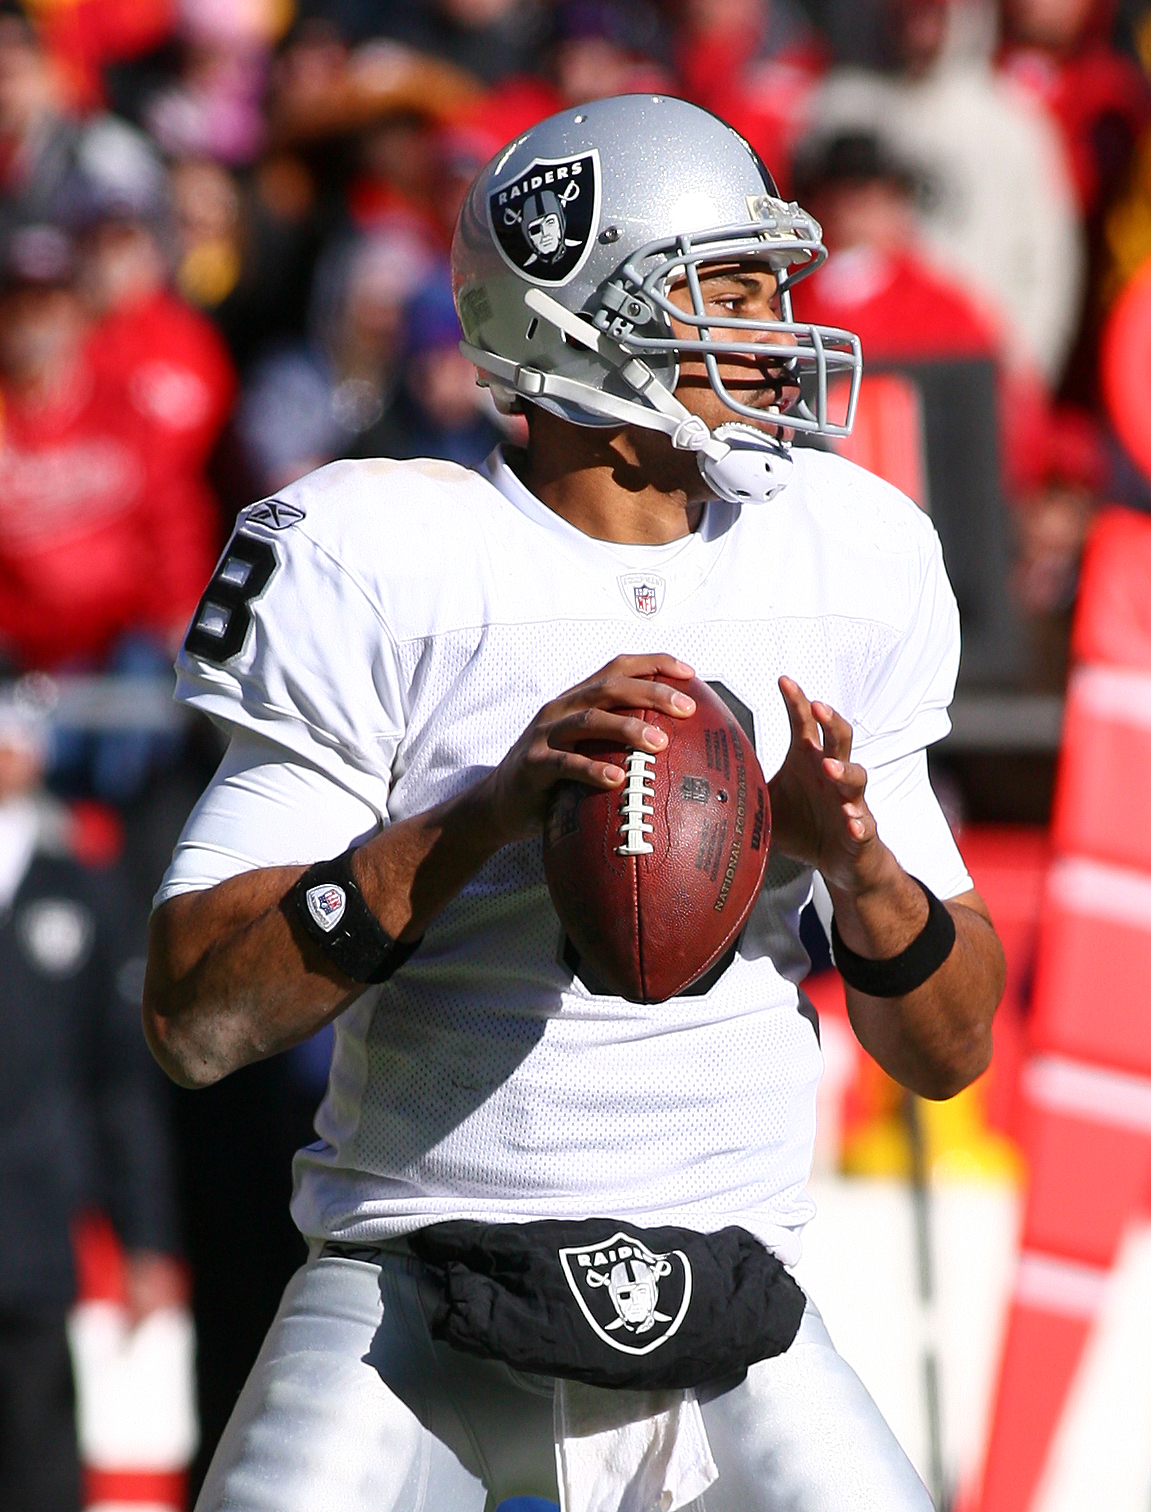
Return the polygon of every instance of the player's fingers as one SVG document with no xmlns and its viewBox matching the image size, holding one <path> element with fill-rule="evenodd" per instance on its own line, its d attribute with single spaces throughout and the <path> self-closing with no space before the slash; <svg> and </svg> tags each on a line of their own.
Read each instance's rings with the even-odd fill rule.
<svg viewBox="0 0 1151 1512">
<path fill-rule="evenodd" d="M 850 798 L 857 796 L 862 797 L 867 785 L 867 774 L 865 769 L 857 763 L 848 762 L 826 755 L 822 764 L 824 773 L 832 782 L 843 797 Z"/>
<path fill-rule="evenodd" d="M 662 683 L 615 674 L 611 674 L 580 685 L 550 707 L 561 717 L 571 710 L 599 708 L 603 709 L 637 707 L 679 718 L 687 717 L 695 711 L 695 701 L 686 693 Z"/>
<path fill-rule="evenodd" d="M 649 677 L 655 675 L 663 675 L 681 679 L 691 678 L 695 674 L 690 665 L 665 653 L 649 654 L 624 654 L 614 658 L 594 675 L 595 680 L 612 675 L 621 675 L 627 677 Z"/>
<path fill-rule="evenodd" d="M 547 746 L 552 749 L 573 750 L 577 745 L 587 742 L 604 742 L 612 745 L 657 752 L 668 744 L 668 736 L 664 731 L 636 717 L 616 715 L 598 708 L 588 708 L 576 712 L 554 723 L 547 733 Z"/>
<path fill-rule="evenodd" d="M 799 740 L 821 749 L 819 726 L 813 714 L 811 705 L 799 684 L 789 677 L 781 676 L 777 682 L 784 700 L 791 728 L 793 742 Z"/>
<path fill-rule="evenodd" d="M 826 754 L 846 763 L 850 755 L 853 737 L 853 729 L 850 723 L 829 705 L 821 701 L 814 701 L 811 706 L 813 716 L 818 723 L 823 735 L 823 746 Z"/>
<path fill-rule="evenodd" d="M 847 823 L 848 832 L 853 841 L 861 844 L 872 838 L 876 832 L 873 818 L 869 814 L 848 816 Z"/>
<path fill-rule="evenodd" d="M 624 782 L 626 774 L 623 769 L 613 763 L 596 760 L 568 750 L 549 749 L 547 756 L 540 764 L 547 769 L 548 785 L 563 780 L 572 780 L 603 789 L 617 788 Z"/>
</svg>

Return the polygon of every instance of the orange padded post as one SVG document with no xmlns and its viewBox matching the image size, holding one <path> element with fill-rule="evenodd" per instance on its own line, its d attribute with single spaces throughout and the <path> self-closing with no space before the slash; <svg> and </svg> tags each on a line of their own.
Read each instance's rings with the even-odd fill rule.
<svg viewBox="0 0 1151 1512">
<path fill-rule="evenodd" d="M 1030 1174 L 1019 1265 L 1005 1342 L 980 1503 L 981 1512 L 1029 1512 L 1082 1352 L 1101 1302 L 1124 1228 L 1144 1205 L 1151 1186 L 1151 825 L 1141 779 L 1151 752 L 1151 519 L 1117 508 L 1101 515 L 1086 552 L 1074 638 L 1078 666 L 1070 682 L 1053 821 L 1053 860 L 1047 874 L 1036 958 L 1029 1055 L 1021 1080 L 1022 1138 Z"/>
</svg>

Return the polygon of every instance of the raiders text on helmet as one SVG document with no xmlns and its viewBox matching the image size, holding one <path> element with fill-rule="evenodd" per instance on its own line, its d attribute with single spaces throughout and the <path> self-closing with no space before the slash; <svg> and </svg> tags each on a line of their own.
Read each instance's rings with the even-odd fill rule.
<svg viewBox="0 0 1151 1512">
<path fill-rule="evenodd" d="M 743 139 L 715 116 L 682 100 L 633 94 L 601 100 L 552 116 L 509 144 L 479 175 L 462 210 L 452 250 L 453 285 L 465 339 L 461 346 L 504 409 L 529 400 L 584 426 L 634 424 L 666 433 L 676 447 L 696 453 L 700 471 L 718 496 L 733 502 L 762 502 L 784 487 L 791 466 L 787 445 L 761 430 L 766 412 L 738 400 L 725 385 L 716 359 L 734 355 L 777 363 L 800 391 L 782 408 L 781 423 L 794 430 L 841 436 L 851 429 L 862 364 L 858 338 L 846 331 L 792 320 L 789 289 L 826 258 L 819 225 L 796 205 L 783 202 L 762 162 Z M 713 339 L 698 277 L 700 267 L 740 260 L 770 265 L 779 280 L 780 321 L 723 316 L 723 340 Z M 739 419 L 710 430 L 675 397 L 680 358 L 701 353 L 713 390 Z M 840 373 L 849 378 L 845 413 L 838 424 L 829 414 L 828 381 Z M 667 290 L 678 281 L 686 282 L 692 309 L 672 304 Z M 692 334 L 676 335 L 672 318 Z"/>
</svg>

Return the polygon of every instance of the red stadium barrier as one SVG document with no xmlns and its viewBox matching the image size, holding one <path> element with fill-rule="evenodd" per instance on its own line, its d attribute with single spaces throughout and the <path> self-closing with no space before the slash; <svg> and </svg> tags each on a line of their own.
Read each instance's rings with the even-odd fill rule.
<svg viewBox="0 0 1151 1512">
<path fill-rule="evenodd" d="M 838 439 L 834 447 L 840 454 L 900 489 L 923 508 L 928 504 L 926 457 L 921 397 L 918 388 L 909 378 L 899 374 L 866 375 L 860 387 L 854 424 L 850 436 Z M 846 387 L 838 385 L 830 401 L 833 412 L 838 413 L 837 404 L 846 408 Z"/>
<path fill-rule="evenodd" d="M 1151 259 L 1147 259 L 1123 288 L 1110 313 L 1104 328 L 1100 352 L 1100 377 L 1104 400 L 1114 429 L 1129 454 L 1147 476 L 1151 478 Z"/>
<path fill-rule="evenodd" d="M 1094 524 L 1084 554 L 1071 651 L 1075 662 L 1151 671 L 1151 594 L 1147 591 L 1151 569 L 1151 524 L 1144 514 L 1114 506 L 1101 512 Z"/>
<path fill-rule="evenodd" d="M 1132 812 L 1127 799 L 1130 770 L 1151 768 L 1151 672 L 1100 665 L 1079 667 L 1070 679 L 1066 702 L 1061 773 L 1053 811 L 1053 841 L 1058 853 L 1090 856 L 1151 871 L 1151 824 Z"/>
<path fill-rule="evenodd" d="M 1151 833 L 1139 775 L 1151 750 L 1151 521 L 1125 510 L 1109 510 L 1096 526 L 1085 560 L 1074 643 L 1081 664 L 1070 685 L 1053 827 L 1054 858 L 1047 875 L 1036 960 L 1029 1058 L 1021 1076 L 1021 1132 L 1030 1172 L 1021 1254 L 1006 1337 L 980 1503 L 981 1512 L 1029 1512 L 1125 1227 L 1144 1208 L 1151 1185 Z"/>
</svg>

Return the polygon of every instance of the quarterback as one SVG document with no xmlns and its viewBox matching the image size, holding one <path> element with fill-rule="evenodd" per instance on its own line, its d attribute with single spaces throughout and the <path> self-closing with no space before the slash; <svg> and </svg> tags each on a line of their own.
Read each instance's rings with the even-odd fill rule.
<svg viewBox="0 0 1151 1512">
<path fill-rule="evenodd" d="M 841 435 L 850 422 L 861 357 L 851 334 L 792 320 L 789 285 L 824 258 L 818 224 L 778 193 L 757 155 L 720 120 L 681 101 L 637 94 L 564 111 L 510 143 L 480 174 L 460 215 L 452 266 L 465 350 L 500 405 L 528 415 L 527 450 L 497 451 L 477 473 L 438 461 L 338 461 L 245 511 L 197 610 L 178 662 L 179 694 L 229 733 L 228 753 L 183 833 L 154 910 L 144 1020 L 155 1056 L 178 1083 L 201 1087 L 336 1022 L 335 1056 L 313 1143 L 296 1156 L 293 1212 L 311 1255 L 291 1284 L 207 1476 L 200 1512 L 480 1512 L 517 1493 L 560 1499 L 566 1512 L 771 1512 L 928 1512 L 929 1496 L 868 1396 L 801 1295 L 786 1347 L 680 1389 L 614 1391 L 575 1369 L 532 1370 L 445 1343 L 421 1245 L 434 1225 L 478 1233 L 477 1246 L 569 1226 L 575 1241 L 558 1251 L 593 1345 L 659 1362 L 690 1334 L 683 1256 L 735 1230 L 782 1274 L 799 1258 L 821 1057 L 797 923 L 816 890 L 861 1043 L 900 1083 L 929 1098 L 950 1097 L 985 1069 L 1003 976 L 1002 950 L 929 786 L 925 748 L 946 733 L 959 651 L 957 614 L 931 521 L 894 489 L 797 435 Z M 680 997 L 647 1007 L 598 991 L 563 931 L 545 886 L 539 837 L 550 791 L 561 778 L 616 790 L 625 773 L 579 748 L 602 737 L 657 757 L 668 737 L 620 711 L 642 706 L 683 718 L 694 706 L 674 684 L 694 674 L 714 685 L 743 724 L 769 777 L 774 827 L 766 884 L 733 953 Z M 609 1241 L 578 1242 L 592 1218 L 614 1226 Z"/>
</svg>

